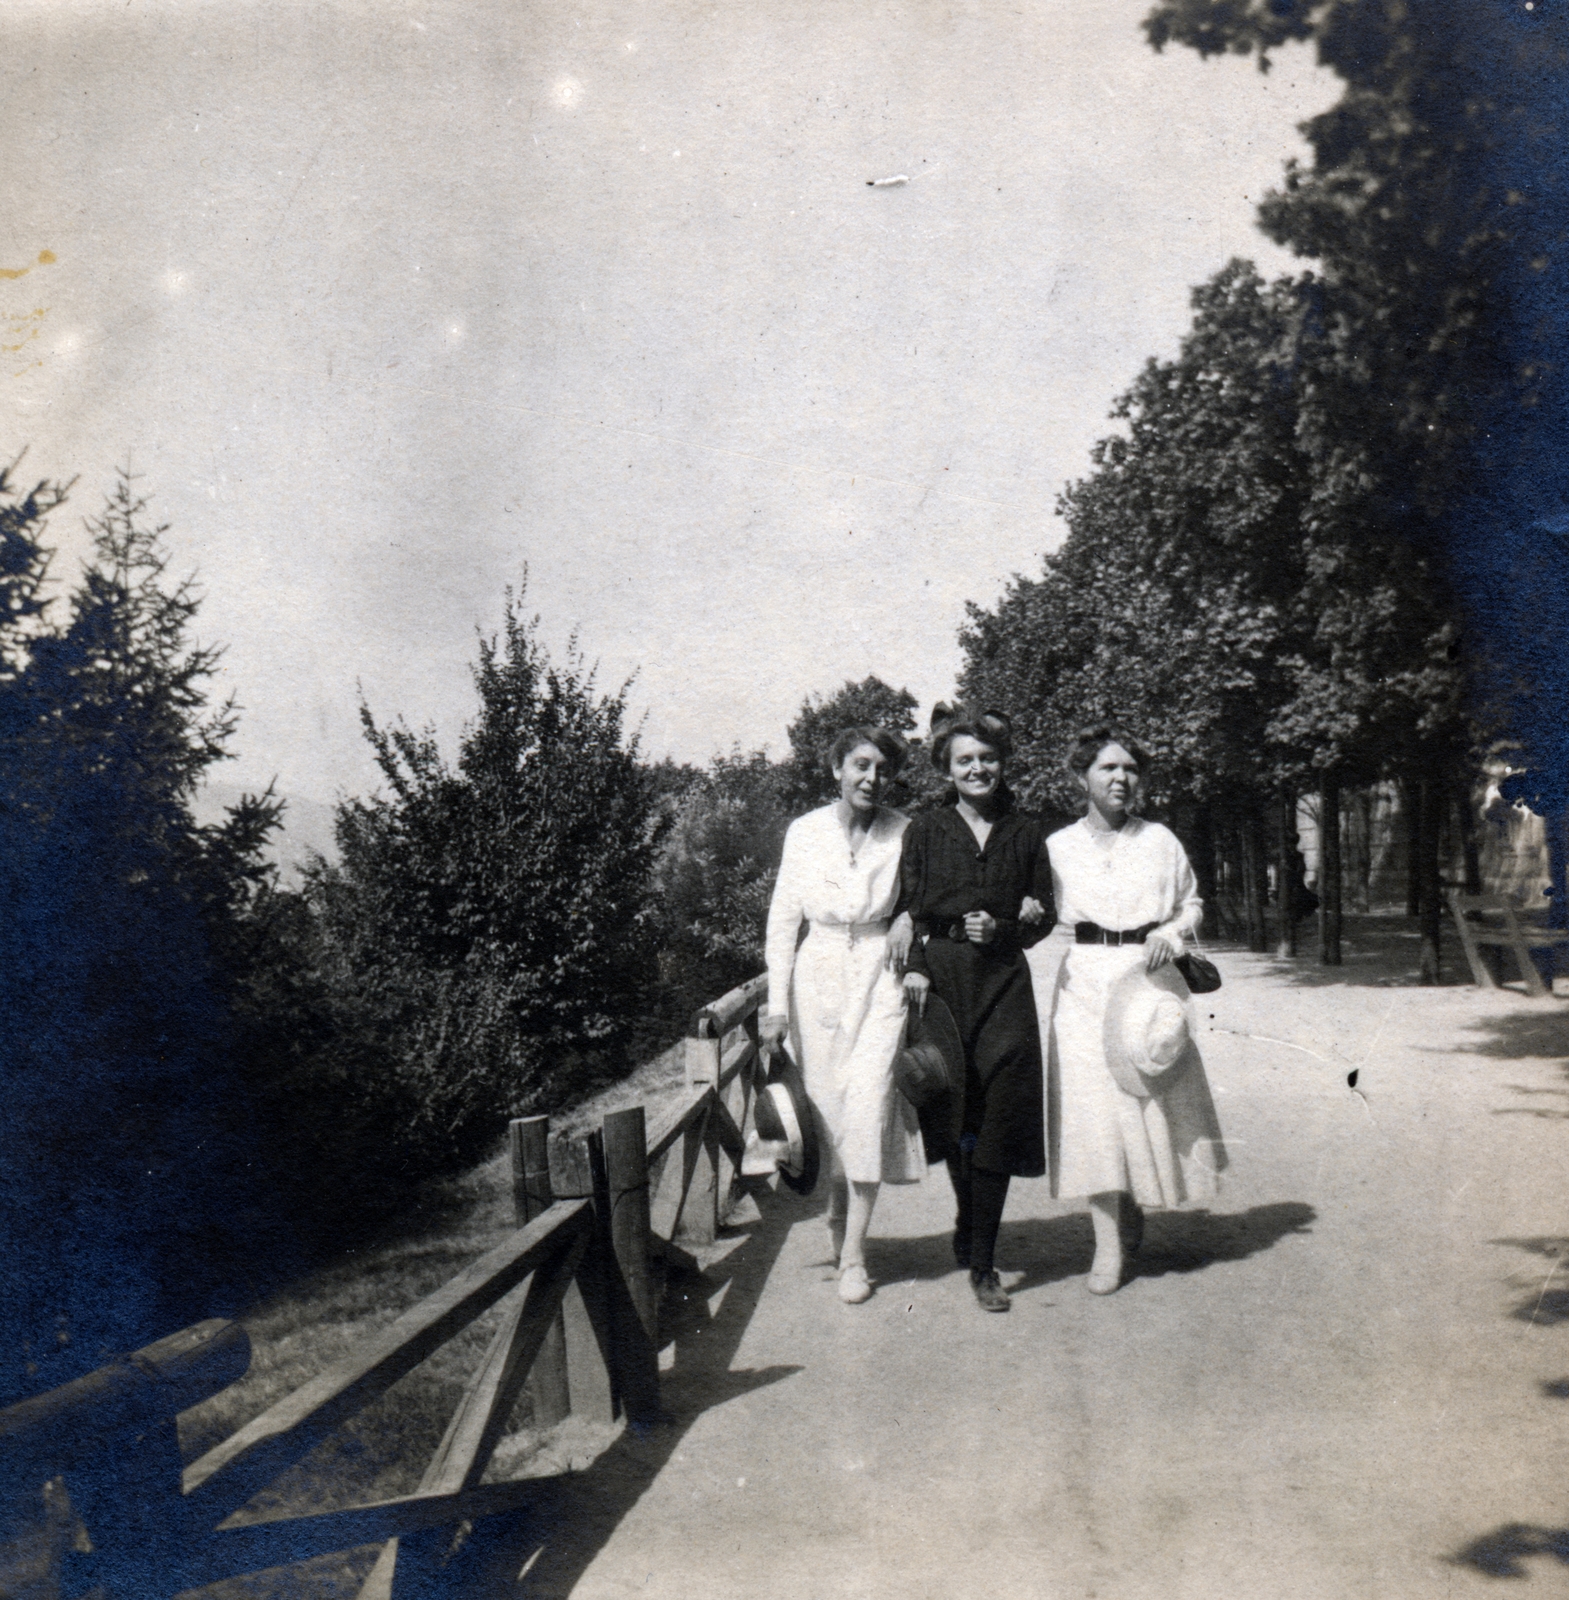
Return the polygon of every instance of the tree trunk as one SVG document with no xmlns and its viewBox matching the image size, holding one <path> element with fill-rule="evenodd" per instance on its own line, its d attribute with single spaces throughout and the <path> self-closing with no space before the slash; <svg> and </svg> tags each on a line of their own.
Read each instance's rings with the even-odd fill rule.
<svg viewBox="0 0 1569 1600">
<path fill-rule="evenodd" d="M 1548 925 L 1554 928 L 1569 926 L 1569 842 L 1569 809 L 1549 809 L 1544 818 L 1549 860 L 1549 902 Z M 1561 959 L 1560 952 L 1564 947 L 1556 946 L 1533 952 L 1550 990 Z"/>
<path fill-rule="evenodd" d="M 1462 853 L 1464 877 L 1464 892 L 1470 896 L 1482 893 L 1479 846 L 1476 815 L 1473 804 L 1469 771 L 1463 768 L 1454 782 L 1455 810 Z"/>
<path fill-rule="evenodd" d="M 1249 810 L 1241 819 L 1240 832 L 1248 943 L 1250 950 L 1261 953 L 1268 952 L 1269 942 L 1266 909 L 1266 865 L 1262 821 L 1257 812 Z"/>
<path fill-rule="evenodd" d="M 1235 830 L 1221 815 L 1211 812 L 1211 853 L 1215 890 L 1214 910 L 1220 934 L 1227 939 L 1237 938 L 1240 931 L 1232 914 L 1236 893 L 1236 871 L 1234 847 Z"/>
<path fill-rule="evenodd" d="M 1205 924 L 1201 932 L 1209 934 L 1214 932 L 1219 923 L 1219 911 L 1217 903 L 1217 864 L 1215 854 L 1215 832 L 1210 809 L 1207 805 L 1194 806 L 1188 822 L 1186 839 L 1191 845 L 1190 858 L 1205 906 Z"/>
<path fill-rule="evenodd" d="M 1320 954 L 1323 965 L 1337 966 L 1342 963 L 1342 892 L 1340 814 L 1340 783 L 1337 774 L 1325 773 L 1320 788 L 1319 867 L 1320 925 Z"/>
<path fill-rule="evenodd" d="M 1416 870 L 1420 948 L 1420 982 L 1425 985 L 1438 984 L 1441 978 L 1440 948 L 1441 921 L 1440 837 L 1444 807 L 1441 778 L 1430 770 L 1417 781 L 1418 815 Z"/>
<path fill-rule="evenodd" d="M 1355 848 L 1345 874 L 1352 887 L 1352 909 L 1361 914 L 1367 914 L 1371 907 L 1372 831 L 1373 798 L 1370 789 L 1365 786 L 1354 789 L 1350 797 L 1350 819 L 1355 841 Z"/>
<path fill-rule="evenodd" d="M 1297 915 L 1296 873 L 1297 836 L 1295 795 L 1289 789 L 1281 791 L 1276 808 L 1275 844 L 1277 888 L 1277 935 L 1276 954 L 1283 959 L 1297 955 L 1296 921 Z"/>
<path fill-rule="evenodd" d="M 1403 818 L 1405 826 L 1407 902 L 1406 913 L 1408 917 L 1417 918 L 1420 908 L 1419 873 L 1418 867 L 1420 822 L 1420 784 L 1418 779 L 1412 777 L 1401 780 L 1400 790 Z"/>
<path fill-rule="evenodd" d="M 1548 811 L 1545 821 L 1549 853 L 1550 896 L 1548 925 L 1555 928 L 1569 926 L 1569 810 Z"/>
<path fill-rule="evenodd" d="M 1227 937 L 1223 907 L 1224 881 L 1224 843 L 1221 825 L 1215 810 L 1207 807 L 1205 811 L 1205 824 L 1208 836 L 1207 852 L 1210 864 L 1212 897 L 1206 903 L 1206 920 L 1220 937 Z"/>
</svg>

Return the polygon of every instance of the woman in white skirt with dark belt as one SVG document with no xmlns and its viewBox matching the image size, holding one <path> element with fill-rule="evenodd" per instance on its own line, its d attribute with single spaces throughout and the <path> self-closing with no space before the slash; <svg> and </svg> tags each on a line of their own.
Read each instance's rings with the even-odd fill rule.
<svg viewBox="0 0 1569 1600">
<path fill-rule="evenodd" d="M 1179 956 L 1200 927 L 1203 910 L 1191 864 L 1172 832 L 1135 814 L 1149 756 L 1131 734 L 1107 725 L 1080 735 L 1068 762 L 1087 796 L 1086 815 L 1046 841 L 1062 934 L 1072 938 L 1059 971 L 1048 1033 L 1048 1125 L 1053 1196 L 1087 1196 L 1097 1246 L 1087 1288 L 1101 1295 L 1119 1288 L 1143 1233 L 1143 1210 L 1212 1197 L 1226 1158 L 1214 1106 L 1195 1044 L 1168 1088 L 1137 1096 L 1121 1087 L 1107 1061 L 1107 1012 L 1127 989 L 1118 982 L 1140 967 L 1152 974 Z M 1185 1001 L 1187 988 L 1178 978 L 1173 986 Z"/>
<path fill-rule="evenodd" d="M 880 803 L 884 785 L 896 774 L 904 753 L 898 741 L 881 728 L 853 727 L 838 735 L 828 755 L 840 799 L 790 823 L 768 916 L 765 949 L 769 992 L 760 1035 L 769 1044 L 788 1036 L 831 1163 L 828 1222 L 834 1254 L 840 1267 L 839 1297 L 852 1305 L 866 1300 L 871 1293 L 863 1245 L 881 1182 L 918 1182 L 925 1164 L 915 1112 L 895 1087 L 892 1070 L 904 1023 L 903 967 L 910 940 L 908 917 L 901 917 L 898 934 L 890 940 L 890 921 L 899 897 L 901 845 L 908 818 Z M 810 925 L 806 939 L 796 946 L 803 919 Z"/>
</svg>

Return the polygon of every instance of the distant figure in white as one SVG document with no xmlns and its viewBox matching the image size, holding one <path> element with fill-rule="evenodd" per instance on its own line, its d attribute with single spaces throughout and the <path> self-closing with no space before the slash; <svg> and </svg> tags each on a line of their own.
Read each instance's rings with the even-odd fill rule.
<svg viewBox="0 0 1569 1600">
<path fill-rule="evenodd" d="M 890 922 L 899 896 L 901 839 L 909 819 L 879 802 L 905 757 L 902 743 L 881 727 L 857 726 L 839 733 L 828 752 L 828 764 L 839 789 L 839 799 L 796 819 L 788 828 L 766 928 L 768 1000 L 760 1031 L 765 1044 L 787 1038 L 818 1119 L 821 1142 L 830 1162 L 829 1227 L 842 1301 L 857 1305 L 871 1296 L 863 1246 L 881 1183 L 918 1182 L 925 1164 L 915 1112 L 895 1087 L 892 1070 L 905 1022 L 901 976 L 911 937 L 907 916 L 890 937 Z M 802 919 L 809 924 L 808 936 L 796 948 Z"/>
<path fill-rule="evenodd" d="M 1144 1209 L 1212 1196 L 1226 1159 L 1214 1106 L 1191 1028 L 1191 1001 L 1186 984 L 1171 965 L 1201 926 L 1203 908 L 1193 871 L 1182 845 L 1166 827 L 1137 816 L 1150 759 L 1136 739 L 1112 725 L 1081 733 L 1067 761 L 1087 797 L 1084 818 L 1050 836 L 1047 843 L 1059 920 L 1072 939 L 1059 972 L 1048 1032 L 1048 1123 L 1052 1195 L 1088 1196 L 1096 1250 L 1086 1287 L 1102 1295 L 1119 1288 L 1143 1236 Z M 1160 1041 L 1124 1053 L 1118 1028 L 1135 1017 L 1145 1029 L 1166 1028 Z M 1140 1053 L 1152 1077 L 1144 1081 L 1124 1055 Z"/>
</svg>

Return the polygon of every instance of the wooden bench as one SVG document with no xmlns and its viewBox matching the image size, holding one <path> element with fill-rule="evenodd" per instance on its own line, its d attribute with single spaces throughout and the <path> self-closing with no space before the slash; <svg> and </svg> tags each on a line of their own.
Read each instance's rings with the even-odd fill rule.
<svg viewBox="0 0 1569 1600">
<path fill-rule="evenodd" d="M 1475 983 L 1487 989 L 1500 987 L 1483 952 L 1484 945 L 1512 950 L 1527 993 L 1541 998 L 1551 993 L 1530 953 L 1537 949 L 1551 949 L 1569 942 L 1569 929 L 1551 929 L 1534 926 L 1525 921 L 1521 909 L 1504 895 L 1468 895 L 1454 888 L 1445 891 Z"/>
</svg>

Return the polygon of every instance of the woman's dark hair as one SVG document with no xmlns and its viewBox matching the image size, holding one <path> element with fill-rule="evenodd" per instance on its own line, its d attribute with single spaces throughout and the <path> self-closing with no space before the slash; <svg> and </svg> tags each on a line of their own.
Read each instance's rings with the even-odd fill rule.
<svg viewBox="0 0 1569 1600">
<path fill-rule="evenodd" d="M 849 754 L 862 744 L 871 744 L 883 754 L 887 762 L 886 776 L 891 778 L 897 775 L 907 757 L 907 747 L 898 736 L 879 726 L 871 725 L 853 725 L 842 730 L 836 735 L 827 751 L 827 765 L 830 774 L 842 766 Z"/>
<path fill-rule="evenodd" d="M 1068 769 L 1082 776 L 1087 772 L 1103 749 L 1112 744 L 1119 745 L 1133 757 L 1139 768 L 1141 776 L 1147 776 L 1151 763 L 1149 753 L 1139 740 L 1126 729 L 1118 724 L 1109 723 L 1081 730 L 1077 735 L 1067 758 Z"/>
<path fill-rule="evenodd" d="M 934 768 L 941 772 L 948 771 L 948 752 L 953 738 L 961 736 L 968 736 L 996 749 L 1005 762 L 1012 755 L 1011 720 L 1002 712 L 938 703 L 933 710 L 931 725 L 931 757 Z"/>
</svg>

